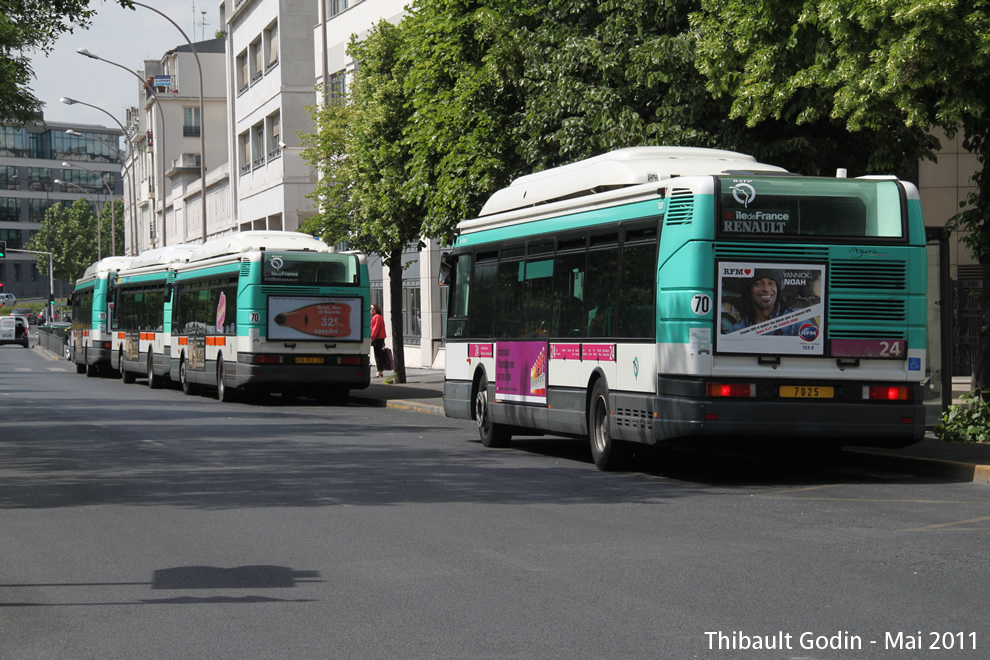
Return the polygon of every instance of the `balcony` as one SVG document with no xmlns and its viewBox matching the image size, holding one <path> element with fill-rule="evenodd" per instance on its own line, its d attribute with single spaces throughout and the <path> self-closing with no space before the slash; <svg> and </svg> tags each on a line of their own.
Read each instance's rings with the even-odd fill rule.
<svg viewBox="0 0 990 660">
<path fill-rule="evenodd" d="M 265 159 L 264 155 L 254 159 L 252 163 L 253 169 L 257 169 L 265 165 Z"/>
</svg>

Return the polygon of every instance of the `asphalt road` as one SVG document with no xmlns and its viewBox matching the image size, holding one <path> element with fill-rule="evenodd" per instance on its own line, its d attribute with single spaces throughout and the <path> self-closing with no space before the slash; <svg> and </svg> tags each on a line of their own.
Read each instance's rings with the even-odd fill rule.
<svg viewBox="0 0 990 660">
<path fill-rule="evenodd" d="M 507 450 L 485 450 L 470 424 L 433 415 L 351 404 L 320 407 L 303 400 L 221 404 L 213 398 L 77 375 L 71 365 L 37 350 L 1 347 L 0 369 L 0 658 L 985 658 L 990 642 L 985 601 L 990 590 L 990 488 L 852 466 L 815 470 L 743 456 L 653 455 L 634 473 L 597 472 L 583 443 L 553 439 L 523 439 Z M 930 650 L 934 640 L 952 649 Z"/>
</svg>

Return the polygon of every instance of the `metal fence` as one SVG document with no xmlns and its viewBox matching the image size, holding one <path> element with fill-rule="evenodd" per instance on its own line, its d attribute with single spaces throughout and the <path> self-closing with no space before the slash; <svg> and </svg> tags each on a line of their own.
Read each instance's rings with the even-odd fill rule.
<svg viewBox="0 0 990 660">
<path fill-rule="evenodd" d="M 39 344 L 44 348 L 62 357 L 65 343 L 65 334 L 72 328 L 67 324 L 52 324 L 38 327 L 39 340 Z"/>
</svg>

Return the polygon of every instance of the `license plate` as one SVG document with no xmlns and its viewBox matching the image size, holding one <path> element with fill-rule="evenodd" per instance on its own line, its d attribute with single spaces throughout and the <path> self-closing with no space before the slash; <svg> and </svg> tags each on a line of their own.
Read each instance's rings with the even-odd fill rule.
<svg viewBox="0 0 990 660">
<path fill-rule="evenodd" d="M 300 364 L 324 364 L 324 357 L 295 357 L 295 363 Z"/>
<path fill-rule="evenodd" d="M 786 398 L 834 398 L 834 388 L 830 386 L 815 386 L 793 385 L 780 386 L 780 396 Z"/>
</svg>

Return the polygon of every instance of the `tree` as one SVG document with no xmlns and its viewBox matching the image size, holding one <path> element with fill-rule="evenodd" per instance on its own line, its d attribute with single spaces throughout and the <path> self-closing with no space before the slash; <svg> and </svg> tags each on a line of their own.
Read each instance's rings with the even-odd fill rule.
<svg viewBox="0 0 990 660">
<path fill-rule="evenodd" d="M 46 54 L 50 52 L 58 37 L 77 28 L 87 28 L 96 12 L 89 8 L 90 0 L 0 0 L 0 122 L 5 123 L 21 124 L 35 121 L 43 108 L 42 102 L 34 96 L 29 87 L 34 74 L 30 64 L 29 52 L 36 51 Z M 123 7 L 134 7 L 128 0 L 115 0 Z"/>
<path fill-rule="evenodd" d="M 402 27 L 383 21 L 374 26 L 362 42 L 352 38 L 348 55 L 361 62 L 345 100 L 312 110 L 315 124 L 315 134 L 301 136 L 304 144 L 303 158 L 322 171 L 322 177 L 310 197 L 317 201 L 320 210 L 301 230 L 319 235 L 329 243 L 346 242 L 350 247 L 381 256 L 383 264 L 389 268 L 389 288 L 392 301 L 391 320 L 396 382 L 406 382 L 403 345 L 402 314 L 402 257 L 404 249 L 411 244 L 421 248 L 422 206 L 405 194 L 406 166 L 410 156 L 402 137 L 410 112 L 404 92 L 406 69 L 400 55 L 405 35 Z"/>
<path fill-rule="evenodd" d="M 968 196 L 965 208 L 949 225 L 969 232 L 962 239 L 982 265 L 983 282 L 975 376 L 979 387 L 990 387 L 990 119 L 985 118 L 990 99 L 990 17 L 985 0 L 896 0 L 880 3 L 857 0 L 771 0 L 755 3 L 744 0 L 702 0 L 702 10 L 691 19 L 699 34 L 698 67 L 708 78 L 708 90 L 732 99 L 732 115 L 754 126 L 771 119 L 799 125 L 824 118 L 843 121 L 850 132 L 892 130 L 892 143 L 885 145 L 892 153 L 901 147 L 896 138 L 907 130 L 917 131 L 939 126 L 951 138 L 961 129 L 964 147 L 976 154 L 980 168 L 972 178 L 977 190 Z"/>
<path fill-rule="evenodd" d="M 426 208 L 425 234 L 450 241 L 457 221 L 476 215 L 489 195 L 518 176 L 625 147 L 656 144 L 734 149 L 803 174 L 831 174 L 840 166 L 857 173 L 904 171 L 911 167 L 911 155 L 929 153 L 933 141 L 920 129 L 891 123 L 851 135 L 843 122 L 824 116 L 800 126 L 784 118 L 751 125 L 741 118 L 730 119 L 731 99 L 712 96 L 695 64 L 696 42 L 689 20 L 701 0 L 600 0 L 546 0 L 537 4 L 513 0 L 433 0 L 415 3 L 407 19 L 409 35 L 407 94 L 415 112 L 405 133 L 411 152 L 409 187 Z"/>
<path fill-rule="evenodd" d="M 26 249 L 38 251 L 52 252 L 53 273 L 55 278 L 72 283 L 82 275 L 87 267 L 97 261 L 97 222 L 90 202 L 80 197 L 70 206 L 56 204 L 48 209 L 39 229 L 26 245 Z M 123 204 L 119 199 L 104 206 L 101 219 L 102 256 L 111 256 L 110 217 L 112 213 L 117 223 L 117 254 L 123 254 L 124 237 Z M 41 274 L 48 276 L 48 256 L 38 255 L 37 266 Z"/>
</svg>

